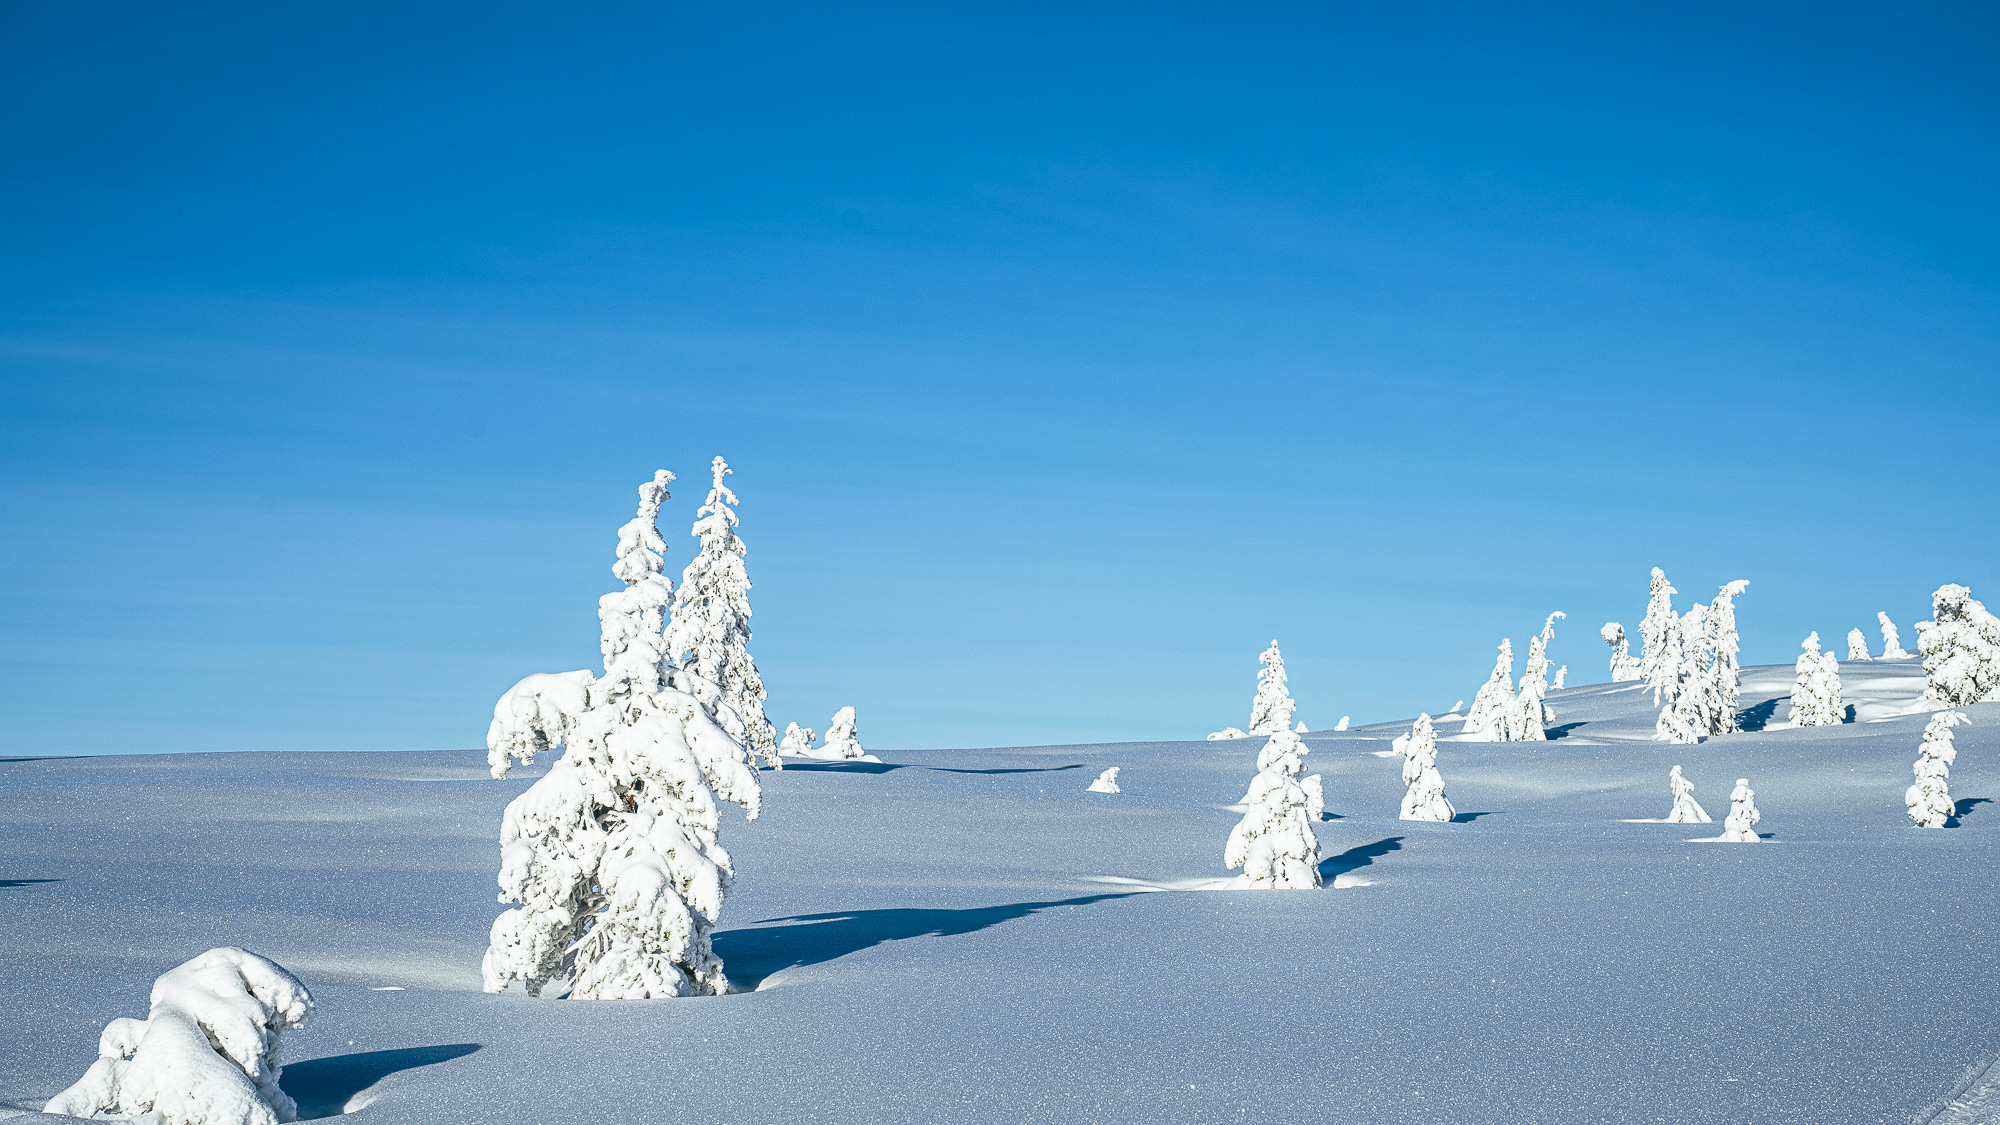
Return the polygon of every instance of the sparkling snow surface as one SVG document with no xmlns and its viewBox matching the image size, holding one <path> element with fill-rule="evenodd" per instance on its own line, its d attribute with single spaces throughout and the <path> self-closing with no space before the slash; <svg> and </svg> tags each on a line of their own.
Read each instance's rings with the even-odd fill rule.
<svg viewBox="0 0 2000 1125">
<path fill-rule="evenodd" d="M 206 755 L 0 760 L 0 1107 L 31 1111 L 85 1071 L 106 1019 L 142 1015 L 153 978 L 208 947 L 240 944 L 296 972 L 320 1003 L 305 1029 L 286 1035 L 284 1084 L 308 1119 L 352 1109 L 354 1121 L 428 1123 L 1134 1121 L 1856 1123 L 1993 1120 L 2000 1027 L 2000 802 L 2000 703 L 1969 706 L 1951 779 L 1962 826 L 1934 832 L 1911 827 L 1902 802 L 1926 714 L 1812 729 L 1777 729 L 1793 668 L 1746 669 L 1748 731 L 1683 747 L 1650 741 L 1655 717 L 1637 683 L 1555 691 L 1551 742 L 1439 744 L 1459 821 L 1400 822 L 1401 760 L 1374 757 L 1409 721 L 1308 736 L 1326 790 L 1321 891 L 1147 893 L 1133 886 L 1201 886 L 1225 875 L 1221 855 L 1262 740 L 887 753 L 887 764 L 798 762 L 763 776 L 765 814 L 753 824 L 728 809 L 722 835 L 740 873 L 715 939 L 739 995 L 646 1002 L 576 1002 L 480 993 L 479 966 L 495 904 L 499 813 L 548 763 L 491 781 L 481 752 Z M 1751 777 L 1771 847 L 1687 844 L 1688 826 L 1624 822 L 1660 814 L 1666 773 L 1675 762 L 1711 798 Z M 1840 668 L 1861 719 L 1892 713 L 1922 690 L 1917 663 L 1875 661 Z M 1120 766 L 1118 801 L 1085 792 L 1090 776 Z"/>
</svg>

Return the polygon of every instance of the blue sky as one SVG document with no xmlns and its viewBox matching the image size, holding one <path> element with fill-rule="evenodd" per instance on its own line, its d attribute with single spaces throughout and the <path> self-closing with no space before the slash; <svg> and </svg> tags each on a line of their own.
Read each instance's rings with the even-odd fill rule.
<svg viewBox="0 0 2000 1125">
<path fill-rule="evenodd" d="M 2000 19 L 1985 5 L 1295 5 L 192 5 L 0 4 L 0 412 L 0 648 L 10 753 L 473 747 L 497 694 L 524 673 L 596 664 L 595 607 L 639 482 L 664 465 L 682 478 L 662 517 L 678 572 L 711 455 L 734 463 L 771 717 L 814 725 L 853 703 L 866 743 L 891 748 L 1193 737 L 1247 718 L 1258 650 L 1279 637 L 1306 722 L 1385 721 L 1472 695 L 1502 635 L 1522 644 L 1551 609 L 1569 613 L 1552 653 L 1578 683 L 1605 679 L 1599 623 L 1640 617 L 1652 565 L 1698 597 L 1739 576 L 1746 662 L 1790 661 L 1807 630 L 1837 637 L 1886 608 L 1910 632 L 1942 581 L 2000 598 L 1995 496 L 2000 474 Z"/>
</svg>

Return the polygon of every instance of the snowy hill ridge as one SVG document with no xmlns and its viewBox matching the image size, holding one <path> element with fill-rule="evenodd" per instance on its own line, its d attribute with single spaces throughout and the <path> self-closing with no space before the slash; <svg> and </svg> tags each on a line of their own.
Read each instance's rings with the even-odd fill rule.
<svg viewBox="0 0 2000 1125">
<path fill-rule="evenodd" d="M 726 815 L 738 881 L 713 938 L 737 995 L 657 1001 L 568 1003 L 480 992 L 500 809 L 549 768 L 546 762 L 492 781 L 481 752 L 202 755 L 0 760 L 1 904 L 0 1105 L 30 1112 L 84 1073 L 105 1020 L 144 1015 L 147 983 L 205 948 L 236 944 L 285 965 L 311 989 L 319 1011 L 285 1039 L 283 1085 L 309 1120 L 347 1112 L 357 1122 L 1336 1120 L 1360 1122 L 1849 1122 L 1986 1120 L 2000 963 L 1991 935 L 2000 916 L 2000 772 L 1992 761 L 2000 703 L 1967 706 L 1951 777 L 1958 827 L 1913 829 L 1902 804 L 1928 712 L 1908 713 L 1925 681 L 1914 661 L 1840 665 L 1850 723 L 1789 728 L 1790 664 L 1743 670 L 1744 731 L 1681 746 L 1655 740 L 1652 702 L 1634 682 L 1553 690 L 1547 742 L 1456 742 L 1455 720 L 1439 717 L 1438 762 L 1458 815 L 1448 824 L 1398 820 L 1402 761 L 1377 756 L 1409 722 L 1303 735 L 1324 791 L 1319 891 L 1153 893 L 1225 878 L 1222 851 L 1263 739 L 884 753 L 885 763 L 797 761 L 763 776 L 763 816 Z M 1625 822 L 1667 816 L 1676 764 L 1720 822 L 1734 778 L 1755 786 L 1767 847 L 1690 843 L 1718 826 Z M 1120 794 L 1090 794 L 1091 780 L 1115 765 Z M 753 1077 L 691 1084 L 689 1073 Z"/>
</svg>

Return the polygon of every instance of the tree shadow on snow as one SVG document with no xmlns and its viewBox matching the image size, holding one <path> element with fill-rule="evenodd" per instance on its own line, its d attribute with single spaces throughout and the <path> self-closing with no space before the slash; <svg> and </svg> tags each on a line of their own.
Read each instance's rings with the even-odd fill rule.
<svg viewBox="0 0 2000 1125">
<path fill-rule="evenodd" d="M 921 767 L 936 772 L 945 772 L 961 774 L 986 774 L 984 775 L 1056 772 L 1085 768 L 1084 764 L 1077 763 L 1058 767 L 1020 768 L 965 769 L 938 767 Z"/>
<path fill-rule="evenodd" d="M 63 881 L 59 879 L 49 879 L 32 878 L 28 879 L 0 879 L 0 888 L 6 888 L 26 886 L 36 884 L 56 883 Z"/>
<path fill-rule="evenodd" d="M 1766 700 L 1739 712 L 1737 716 L 1739 729 L 1745 732 L 1755 732 L 1762 731 L 1775 715 L 1778 704 L 1788 697 L 1779 697 Z"/>
<path fill-rule="evenodd" d="M 21 763 L 42 761 L 49 760 L 55 760 L 55 756 L 33 756 L 29 757 L 0 757 L 0 764 Z"/>
<path fill-rule="evenodd" d="M 897 908 L 823 913 L 765 920 L 795 924 L 731 930 L 714 934 L 713 943 L 733 983 L 753 989 L 766 978 L 787 968 L 824 963 L 886 942 L 926 936 L 958 936 L 1055 908 L 1082 906 L 1145 892 L 1113 892 L 1053 901 L 1013 903 L 986 907 L 955 909 Z"/>
<path fill-rule="evenodd" d="M 1586 725 L 1586 722 L 1578 721 L 1557 726 L 1545 728 L 1544 735 L 1546 739 L 1553 740 L 1562 738 L 1572 731 Z"/>
<path fill-rule="evenodd" d="M 1458 812 L 1451 819 L 1451 823 L 1471 823 L 1482 817 L 1497 815 L 1499 811 L 1485 811 L 1481 812 Z"/>
<path fill-rule="evenodd" d="M 1952 819 L 1954 825 L 1968 816 L 1978 804 L 1992 803 L 1992 799 L 1984 798 L 1966 798 L 1955 801 Z"/>
<path fill-rule="evenodd" d="M 880 774 L 907 767 L 899 764 L 875 762 L 847 761 L 805 761 L 803 762 L 787 762 L 784 767 L 784 771 Z"/>
<path fill-rule="evenodd" d="M 1330 882 L 1337 876 L 1370 865 L 1374 859 L 1401 849 L 1404 837 L 1396 836 L 1355 847 L 1322 861 L 1319 865 L 1319 871 L 1323 882 Z"/>
<path fill-rule="evenodd" d="M 297 1101 L 301 1121 L 342 1115 L 349 1100 L 391 1074 L 461 1058 L 481 1049 L 479 1044 L 461 1043 L 353 1053 L 287 1064 L 281 1073 L 280 1087 Z"/>
</svg>

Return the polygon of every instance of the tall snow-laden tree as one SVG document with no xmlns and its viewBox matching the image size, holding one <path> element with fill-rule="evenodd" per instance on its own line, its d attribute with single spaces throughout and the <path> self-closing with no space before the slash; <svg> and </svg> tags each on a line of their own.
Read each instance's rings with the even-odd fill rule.
<svg viewBox="0 0 2000 1125">
<path fill-rule="evenodd" d="M 1677 680 L 1683 657 L 1680 634 L 1680 618 L 1673 607 L 1672 598 L 1677 591 L 1670 584 L 1661 568 L 1654 567 L 1651 576 L 1651 594 L 1646 615 L 1639 628 L 1644 648 L 1640 661 L 1640 677 L 1654 693 L 1656 706 L 1664 705 L 1663 693 Z"/>
<path fill-rule="evenodd" d="M 2000 623 L 1963 585 L 1949 584 L 1940 587 L 1933 596 L 1934 620 L 1918 623 L 1919 648 L 1928 680 L 1923 700 L 1934 707 L 1953 708 L 1985 701 L 2000 700 Z"/>
<path fill-rule="evenodd" d="M 1850 629 L 1847 639 L 1847 653 L 1846 660 L 1851 661 L 1872 661 L 1866 636 L 1860 628 Z"/>
<path fill-rule="evenodd" d="M 1706 607 L 1697 602 L 1682 619 L 1673 633 L 1680 658 L 1678 664 L 1657 668 L 1654 689 L 1662 704 L 1656 720 L 1656 738 L 1678 744 L 1694 744 L 1711 729 L 1714 719 L 1711 639 L 1708 629 Z"/>
<path fill-rule="evenodd" d="M 1512 676 L 1513 657 L 1510 638 L 1504 638 L 1500 643 L 1496 663 L 1488 681 L 1477 692 L 1462 728 L 1464 734 L 1480 736 L 1479 740 L 1491 742 L 1506 741 L 1508 737 L 1508 716 L 1515 706 Z"/>
<path fill-rule="evenodd" d="M 1561 611 L 1556 611 L 1547 617 L 1543 630 L 1530 643 L 1527 663 L 1513 707 L 1508 712 L 1508 741 L 1546 741 L 1545 728 L 1553 719 L 1553 713 L 1544 702 L 1548 690 L 1546 646 L 1552 639 L 1554 622 L 1566 615 Z"/>
<path fill-rule="evenodd" d="M 1905 799 L 1908 813 L 1917 826 L 1925 828 L 1945 828 L 1955 813 L 1955 804 L 1948 790 L 1949 769 L 1956 757 L 1952 728 L 1968 721 L 1964 713 L 1956 710 L 1944 710 L 1934 714 L 1925 727 L 1918 760 L 1914 764 L 1915 783 L 1907 789 Z"/>
<path fill-rule="evenodd" d="M 741 804 L 754 819 L 761 794 L 745 743 L 730 735 L 698 697 L 682 687 L 665 641 L 665 613 L 674 593 L 662 570 L 666 548 L 655 523 L 673 474 L 662 470 L 640 488 L 638 514 L 620 529 L 614 573 L 625 586 L 599 600 L 604 672 L 587 687 L 587 707 L 572 720 L 561 759 L 504 810 L 499 901 L 519 904 L 496 918 L 482 968 L 485 988 L 496 993 L 517 979 L 535 996 L 551 981 L 568 977 L 570 997 L 581 999 L 653 998 L 728 991 L 728 983 L 709 940 L 733 871 L 718 838 L 717 797 Z"/>
<path fill-rule="evenodd" d="M 1436 765 L 1437 748 L 1435 730 L 1430 717 L 1426 712 L 1416 720 L 1404 746 L 1403 782 L 1408 786 L 1399 811 L 1399 819 L 1445 823 L 1452 820 L 1455 810 L 1445 795 L 1443 782 Z"/>
<path fill-rule="evenodd" d="M 775 732 L 763 709 L 767 694 L 747 645 L 751 639 L 749 591 L 752 587 L 745 570 L 746 547 L 738 534 L 737 497 L 723 479 L 732 472 L 723 457 L 717 455 L 711 463 L 712 486 L 690 532 L 701 544 L 695 558 L 686 566 L 666 633 L 666 651 L 679 669 L 693 675 L 697 686 L 713 685 L 717 700 L 709 707 L 724 728 L 748 744 L 769 768 L 782 769 Z"/>
<path fill-rule="evenodd" d="M 1289 694 L 1287 677 L 1282 656 L 1275 638 L 1269 647 L 1258 657 L 1261 666 L 1258 676 L 1258 687 L 1254 698 L 1248 733 L 1253 736 L 1269 734 L 1278 729 L 1290 729 L 1295 705 Z"/>
<path fill-rule="evenodd" d="M 1319 886 L 1319 845 L 1311 823 L 1314 801 L 1311 794 L 1319 788 L 1319 775 L 1300 779 L 1307 747 L 1294 731 L 1282 728 L 1274 731 L 1257 758 L 1257 771 L 1242 802 L 1249 808 L 1230 834 L 1225 849 L 1225 863 L 1230 868 L 1243 868 L 1242 884 L 1253 889 L 1307 889 Z"/>
<path fill-rule="evenodd" d="M 1710 722 L 1707 734 L 1735 733 L 1740 729 L 1738 715 L 1740 699 L 1740 644 L 1733 599 L 1747 590 L 1749 580 L 1733 580 L 1721 586 L 1705 617 L 1705 627 L 1708 640 L 1707 666 Z"/>
<path fill-rule="evenodd" d="M 1795 665 L 1795 686 L 1791 701 L 1791 716 L 1795 726 L 1803 727 L 1840 725 L 1844 717 L 1837 661 L 1831 653 L 1822 653 L 1817 632 L 1813 632 L 1802 644 L 1802 653 Z"/>
<path fill-rule="evenodd" d="M 1884 650 L 1881 659 L 1888 660 L 1911 658 L 1912 654 L 1901 648 L 1897 627 L 1885 612 L 1879 611 L 1877 615 L 1883 641 Z"/>
<path fill-rule="evenodd" d="M 1627 682 L 1641 679 L 1641 662 L 1629 654 L 1628 642 L 1623 625 L 1618 622 L 1607 622 L 1600 631 L 1600 636 L 1611 649 L 1610 671 L 1612 682 Z"/>
<path fill-rule="evenodd" d="M 1726 842 L 1761 842 L 1754 826 L 1761 821 L 1761 814 L 1754 802 L 1754 792 L 1749 786 L 1747 779 L 1738 778 L 1730 796 L 1732 808 L 1725 821 L 1725 830 L 1720 839 Z"/>
<path fill-rule="evenodd" d="M 1666 820 L 1670 823 L 1710 823 L 1712 818 L 1694 797 L 1694 786 L 1683 774 L 1680 766 L 1677 764 L 1671 768 L 1669 780 L 1672 797 L 1672 807 Z"/>
</svg>

